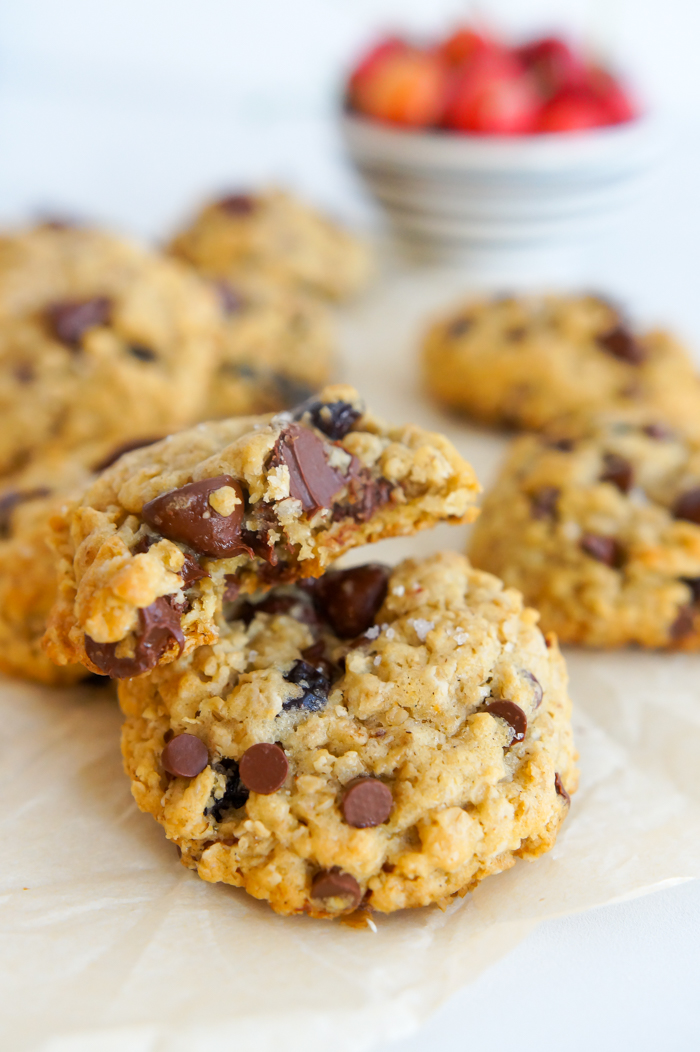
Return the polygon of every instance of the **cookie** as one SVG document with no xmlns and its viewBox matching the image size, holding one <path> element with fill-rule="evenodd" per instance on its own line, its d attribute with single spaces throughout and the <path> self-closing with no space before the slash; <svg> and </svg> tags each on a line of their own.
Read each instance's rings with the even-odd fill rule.
<svg viewBox="0 0 700 1052">
<path fill-rule="evenodd" d="M 6 311 L 0 330 L 0 473 L 15 472 L 36 456 L 66 453 L 92 441 L 117 443 L 146 435 L 159 436 L 202 418 L 222 338 L 222 319 L 214 292 L 187 267 L 112 238 L 86 232 L 37 231 L 26 236 L 31 244 L 37 239 L 46 250 L 45 266 L 38 266 L 35 288 L 31 267 L 25 262 L 0 264 L 0 300 L 5 295 L 19 273 L 22 279 L 15 287 L 27 289 L 22 310 Z"/>
<path fill-rule="evenodd" d="M 652 648 L 691 650 L 700 649 L 700 444 L 678 434 L 644 414 L 611 412 L 560 424 L 540 436 L 521 436 L 514 444 L 497 482 L 487 496 L 472 538 L 470 554 L 474 564 L 501 576 L 507 585 L 518 588 L 541 613 L 543 629 L 555 631 L 562 641 L 601 647 L 619 647 L 630 643 Z"/>
<path fill-rule="evenodd" d="M 217 638 L 217 618 L 223 597 L 298 578 L 320 575 L 330 562 L 352 547 L 391 536 L 410 534 L 443 520 L 455 523 L 473 520 L 479 487 L 473 471 L 446 439 L 411 425 L 392 428 L 368 413 L 353 388 L 339 386 L 326 388 L 317 400 L 291 413 L 207 423 L 120 458 L 80 499 L 52 521 L 63 568 L 59 599 L 51 614 L 45 643 L 49 656 L 59 664 L 81 662 L 91 670 L 120 678 L 137 675 Z"/>
<path fill-rule="evenodd" d="M 55 686 L 68 685 L 91 675 L 80 663 L 58 666 L 48 659 L 41 645 L 49 613 L 57 597 L 58 573 L 56 554 L 49 542 L 51 517 L 60 513 L 64 503 L 94 480 L 97 471 L 126 451 L 123 446 L 115 448 L 103 443 L 96 443 L 65 456 L 48 457 L 34 461 L 20 473 L 4 478 L 0 489 L 0 670 L 10 675 Z M 148 438 L 142 442 L 130 441 L 129 449 L 149 442 Z"/>
<path fill-rule="evenodd" d="M 325 385 L 330 379 L 335 357 L 335 336 L 328 308 L 315 298 L 265 280 L 240 277 L 234 283 L 221 279 L 214 283 L 226 318 L 222 351 L 212 378 L 204 414 L 205 419 L 278 411 L 299 404 Z"/>
<path fill-rule="evenodd" d="M 241 275 L 260 276 L 334 300 L 344 299 L 356 293 L 368 280 L 371 267 L 369 254 L 365 246 L 346 231 L 291 195 L 277 190 L 254 194 L 244 193 L 231 194 L 206 205 L 189 226 L 176 235 L 169 248 L 172 252 L 205 274 L 230 279 L 234 284 Z"/>
<path fill-rule="evenodd" d="M 206 880 L 237 885 L 283 914 L 302 913 L 329 919 L 363 904 L 383 913 L 440 902 L 473 889 L 484 877 L 511 867 L 517 858 L 533 859 L 552 847 L 577 783 L 564 664 L 553 637 L 544 641 L 534 611 L 524 608 L 520 595 L 451 551 L 389 569 L 375 565 L 328 573 L 309 588 L 279 586 L 255 604 L 240 599 L 228 609 L 219 640 L 145 676 L 118 684 L 125 721 L 122 740 L 124 762 L 139 809 L 154 815 L 181 852 L 182 862 Z"/>
<path fill-rule="evenodd" d="M 560 415 L 613 407 L 643 407 L 655 417 L 700 438 L 700 380 L 686 351 L 668 332 L 637 333 L 617 308 L 598 296 L 549 296 L 478 300 L 450 313 L 430 327 L 423 345 L 424 378 L 430 392 L 444 404 L 486 423 L 538 431 Z"/>
</svg>

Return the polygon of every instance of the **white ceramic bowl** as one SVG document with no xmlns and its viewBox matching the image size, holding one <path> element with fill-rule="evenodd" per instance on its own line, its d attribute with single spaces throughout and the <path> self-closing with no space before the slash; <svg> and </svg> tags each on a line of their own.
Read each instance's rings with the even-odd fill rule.
<svg viewBox="0 0 700 1052">
<path fill-rule="evenodd" d="M 516 137 L 483 137 L 434 132 L 418 133 L 391 128 L 353 115 L 343 115 L 342 132 L 351 159 L 384 209 L 395 234 L 404 245 L 422 257 L 442 262 L 478 262 L 490 257 L 498 263 L 517 256 L 525 266 L 537 256 L 551 259 L 570 252 L 610 222 L 629 200 L 659 154 L 660 132 L 655 122 L 647 117 L 625 124 L 582 132 Z"/>
</svg>

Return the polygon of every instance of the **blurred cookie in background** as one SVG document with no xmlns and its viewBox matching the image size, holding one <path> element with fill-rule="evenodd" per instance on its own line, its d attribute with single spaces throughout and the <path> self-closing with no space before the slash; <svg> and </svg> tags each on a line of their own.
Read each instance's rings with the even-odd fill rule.
<svg viewBox="0 0 700 1052">
<path fill-rule="evenodd" d="M 330 380 L 336 356 L 336 338 L 331 316 L 326 306 L 315 298 L 298 291 L 284 288 L 260 277 L 240 276 L 236 280 L 216 279 L 214 283 L 225 317 L 224 335 L 219 362 L 212 376 L 205 416 L 212 418 L 275 411 L 292 407 L 304 401 Z"/>
<path fill-rule="evenodd" d="M 700 381 L 688 352 L 670 333 L 657 330 L 642 333 L 635 329 L 617 307 L 597 295 L 543 295 L 472 300 L 435 321 L 425 336 L 422 352 L 424 377 L 429 390 L 441 403 L 487 424 L 537 431 L 564 414 L 599 409 L 615 405 L 624 407 L 641 406 L 685 433 L 700 436 Z"/>
<path fill-rule="evenodd" d="M 700 445 L 640 411 L 602 413 L 562 422 L 540 434 L 516 438 L 497 482 L 486 497 L 471 539 L 470 556 L 476 566 L 499 575 L 508 586 L 521 590 L 526 600 L 540 611 L 543 631 L 555 631 L 562 642 L 613 648 L 630 644 L 674 650 L 700 650 Z"/>
<path fill-rule="evenodd" d="M 175 236 L 169 247 L 171 252 L 207 275 L 235 280 L 242 275 L 257 275 L 334 300 L 345 299 L 358 292 L 367 281 L 371 270 L 371 258 L 367 248 L 361 241 L 308 205 L 279 189 L 258 193 L 234 193 L 207 204 L 187 227 Z"/>
</svg>

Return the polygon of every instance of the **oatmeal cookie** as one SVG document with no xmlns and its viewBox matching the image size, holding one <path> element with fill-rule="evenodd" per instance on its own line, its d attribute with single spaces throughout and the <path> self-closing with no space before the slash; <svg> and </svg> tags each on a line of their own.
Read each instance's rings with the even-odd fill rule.
<svg viewBox="0 0 700 1052">
<path fill-rule="evenodd" d="M 228 609 L 219 640 L 149 674 L 119 684 L 120 701 L 126 717 L 122 740 L 124 763 L 139 808 L 154 815 L 181 852 L 182 862 L 208 881 L 238 885 L 282 914 L 303 912 L 329 919 L 363 904 L 382 912 L 427 905 L 473 889 L 484 877 L 511 867 L 517 858 L 533 859 L 552 847 L 577 782 L 564 664 L 553 636 L 544 641 L 534 611 L 524 608 L 521 596 L 490 575 L 472 569 L 465 558 L 452 552 L 404 563 L 392 571 L 377 565 L 330 572 L 306 589 L 290 586 L 273 589 L 258 604 L 240 600 Z"/>
<path fill-rule="evenodd" d="M 213 291 L 187 267 L 97 232 L 51 231 L 27 233 L 28 242 L 49 240 L 46 268 L 39 266 L 35 276 L 30 265 L 35 251 L 27 252 L 29 262 L 3 262 L 0 245 L 0 298 L 17 306 L 0 318 L 0 474 L 20 470 L 32 457 L 68 452 L 94 440 L 116 443 L 147 434 L 160 436 L 202 418 L 222 338 L 222 317 Z M 26 243 L 18 236 L 16 250 L 26 250 Z"/>
<path fill-rule="evenodd" d="M 442 520 L 467 523 L 477 514 L 474 504 L 479 488 L 473 471 L 445 438 L 413 426 L 390 427 L 367 412 L 354 389 L 338 386 L 325 389 L 317 400 L 278 416 L 249 417 L 204 424 L 122 457 L 89 488 L 83 498 L 52 520 L 63 569 L 59 598 L 51 616 L 46 638 L 47 653 L 58 663 L 82 661 L 90 670 L 119 678 L 133 676 L 217 638 L 217 616 L 224 596 L 307 576 L 318 576 L 333 560 L 352 547 L 391 536 L 408 535 Z"/>
<path fill-rule="evenodd" d="M 518 588 L 541 613 L 543 629 L 555 631 L 562 641 L 609 648 L 634 643 L 645 647 L 690 650 L 700 649 L 700 444 L 684 438 L 640 412 L 609 412 L 561 423 L 539 436 L 522 436 L 514 444 L 498 481 L 485 499 L 482 515 L 473 533 L 470 551 L 474 564 L 499 575 L 510 586 Z"/>
<path fill-rule="evenodd" d="M 370 259 L 366 247 L 352 235 L 291 195 L 276 189 L 255 194 L 234 193 L 208 204 L 183 231 L 173 239 L 169 250 L 205 274 L 229 279 L 235 283 L 239 276 L 256 275 L 272 279 L 289 287 L 310 291 L 321 296 L 337 300 L 353 295 L 366 283 L 370 270 Z"/>
<path fill-rule="evenodd" d="M 329 382 L 335 357 L 335 336 L 328 308 L 315 298 L 266 280 L 239 277 L 235 283 L 221 279 L 214 282 L 226 318 L 222 351 L 211 381 L 203 418 L 210 419 L 275 411 L 296 406 Z"/>
<path fill-rule="evenodd" d="M 10 675 L 57 686 L 68 685 L 89 675 L 88 669 L 79 664 L 58 666 L 49 660 L 41 646 L 49 612 L 57 597 L 58 573 L 56 554 L 49 542 L 51 517 L 60 513 L 66 501 L 86 487 L 95 478 L 95 473 L 128 449 L 121 446 L 115 448 L 103 443 L 96 443 L 66 455 L 48 457 L 34 461 L 20 473 L 4 478 L 0 490 L 0 670 Z M 127 443 L 129 449 L 148 444 L 149 439 Z"/>
<path fill-rule="evenodd" d="M 537 431 L 562 414 L 615 407 L 643 406 L 658 420 L 664 420 L 692 435 L 700 436 L 700 382 L 688 353 L 671 335 L 664 331 L 636 332 L 615 306 L 596 296 L 548 296 L 478 300 L 450 313 L 430 327 L 423 345 L 424 378 L 431 393 L 446 405 L 465 412 L 482 422 Z"/>
</svg>

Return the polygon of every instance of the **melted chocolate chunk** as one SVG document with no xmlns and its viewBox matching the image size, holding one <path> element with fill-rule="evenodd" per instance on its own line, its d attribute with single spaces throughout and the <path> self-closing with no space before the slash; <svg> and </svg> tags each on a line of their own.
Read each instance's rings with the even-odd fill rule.
<svg viewBox="0 0 700 1052">
<path fill-rule="evenodd" d="M 288 699 L 282 706 L 285 711 L 302 709 L 308 711 L 320 711 L 326 705 L 331 684 L 329 678 L 321 671 L 305 660 L 297 660 L 290 671 L 284 677 L 286 681 L 302 687 L 303 693 L 300 697 Z"/>
<path fill-rule="evenodd" d="M 303 511 L 312 514 L 323 508 L 330 508 L 336 495 L 349 481 L 328 464 L 325 444 L 311 429 L 292 423 L 280 435 L 275 445 L 269 467 L 275 467 L 283 463 L 287 466 L 290 478 L 290 495 L 301 502 Z"/>
<path fill-rule="evenodd" d="M 392 487 L 388 480 L 382 478 L 374 479 L 369 469 L 360 466 L 354 457 L 348 477 L 348 492 L 342 503 L 334 505 L 332 519 L 337 522 L 348 517 L 358 523 L 366 522 L 370 520 L 376 509 L 391 501 Z"/>
<path fill-rule="evenodd" d="M 124 455 L 138 449 L 147 447 L 160 440 L 161 436 L 155 436 L 127 441 L 114 448 L 106 457 L 94 466 L 93 471 L 98 473 L 104 471 Z"/>
<path fill-rule="evenodd" d="M 111 300 L 103 295 L 88 299 L 59 301 L 48 306 L 45 311 L 45 318 L 52 333 L 58 341 L 74 349 L 78 348 L 85 333 L 92 328 L 108 324 L 111 315 L 112 305 Z"/>
<path fill-rule="evenodd" d="M 222 278 L 213 282 L 213 287 L 218 298 L 221 308 L 225 315 L 230 316 L 239 313 L 244 310 L 246 306 L 246 302 L 242 294 L 227 281 Z"/>
<path fill-rule="evenodd" d="M 687 491 L 678 498 L 673 509 L 673 513 L 676 518 L 692 522 L 700 525 L 700 488 L 695 488 Z"/>
<path fill-rule="evenodd" d="M 187 588 L 192 584 L 201 579 L 206 578 L 211 576 L 209 572 L 203 569 L 197 560 L 193 556 L 185 555 L 183 565 L 177 572 L 182 579 L 183 583 L 182 585 L 183 589 Z"/>
<path fill-rule="evenodd" d="M 522 673 L 523 677 L 529 680 L 533 686 L 534 693 L 533 704 L 535 708 L 538 708 L 543 698 L 543 689 L 538 679 L 534 675 L 534 674 L 527 670 L 523 670 Z"/>
<path fill-rule="evenodd" d="M 354 408 L 350 403 L 339 401 L 331 403 L 316 402 L 299 408 L 308 413 L 314 426 L 332 440 L 340 440 L 348 434 L 357 420 L 362 416 L 361 412 Z"/>
<path fill-rule="evenodd" d="M 144 521 L 168 539 L 185 543 L 200 554 L 221 558 L 246 553 L 253 555 L 249 546 L 242 541 L 241 532 L 244 509 L 243 491 L 240 483 L 229 475 L 221 475 L 185 485 L 155 498 L 144 505 L 141 514 Z M 239 501 L 230 515 L 222 516 L 209 503 L 210 494 L 223 487 L 230 487 L 235 491 Z"/>
<path fill-rule="evenodd" d="M 372 828 L 384 823 L 390 816 L 394 803 L 392 794 L 387 785 L 375 778 L 360 778 L 351 784 L 346 791 L 341 805 L 344 818 L 348 825 L 357 828 Z"/>
<path fill-rule="evenodd" d="M 562 797 L 567 805 L 570 805 L 571 800 L 569 794 L 564 787 L 559 773 L 555 773 L 555 785 L 556 793 Z"/>
<path fill-rule="evenodd" d="M 338 670 L 325 656 L 326 648 L 323 639 L 304 649 L 301 653 L 303 659 L 307 662 L 330 682 L 337 678 Z"/>
<path fill-rule="evenodd" d="M 609 482 L 616 486 L 623 493 L 627 494 L 633 485 L 634 475 L 634 471 L 632 465 L 624 458 L 614 453 L 608 453 L 604 454 L 603 471 L 600 476 L 600 482 Z"/>
<path fill-rule="evenodd" d="M 619 568 L 623 561 L 623 552 L 620 544 L 615 538 L 591 533 L 584 533 L 579 543 L 580 547 L 586 554 L 612 568 Z"/>
<path fill-rule="evenodd" d="M 203 741 L 195 735 L 183 733 L 171 738 L 167 743 L 161 755 L 161 763 L 165 771 L 174 776 L 190 778 L 195 777 L 208 766 L 208 750 Z"/>
<path fill-rule="evenodd" d="M 97 668 L 106 675 L 116 679 L 129 678 L 153 669 L 174 638 L 177 643 L 181 654 L 184 647 L 184 635 L 180 626 L 180 618 L 166 597 L 160 597 L 149 606 L 139 610 L 139 632 L 135 640 L 133 657 L 118 657 L 115 652 L 119 643 L 98 643 L 85 634 L 85 648 L 87 656 Z"/>
<path fill-rule="evenodd" d="M 236 216 L 244 216 L 252 214 L 256 207 L 257 202 L 253 196 L 241 193 L 227 195 L 218 201 L 217 207 L 229 215 Z"/>
<path fill-rule="evenodd" d="M 15 509 L 19 504 L 49 496 L 52 491 L 47 487 L 38 487 L 30 490 L 18 491 L 9 491 L 0 498 L 0 539 L 4 539 L 10 536 L 12 515 Z"/>
<path fill-rule="evenodd" d="M 130 354 L 139 361 L 148 362 L 152 362 L 157 360 L 158 354 L 151 348 L 142 344 L 138 344 L 134 343 L 129 345 L 127 349 L 129 354 Z"/>
<path fill-rule="evenodd" d="M 212 765 L 214 771 L 225 776 L 226 780 L 224 792 L 222 796 L 214 801 L 212 805 L 206 809 L 205 814 L 211 814 L 217 822 L 221 822 L 226 812 L 244 806 L 249 796 L 249 791 L 242 782 L 240 778 L 238 762 L 230 758 L 222 758 Z"/>
<path fill-rule="evenodd" d="M 532 518 L 541 519 L 554 518 L 556 514 L 558 499 L 560 495 L 560 490 L 552 486 L 545 486 L 530 496 L 531 504 L 530 511 Z"/>
<path fill-rule="evenodd" d="M 695 628 L 696 612 L 692 606 L 683 606 L 678 609 L 677 615 L 669 630 L 669 637 L 673 640 L 678 640 L 693 633 Z"/>
<path fill-rule="evenodd" d="M 381 564 L 368 564 L 346 570 L 330 571 L 316 581 L 313 591 L 314 601 L 319 611 L 341 639 L 355 638 L 367 630 L 374 622 L 375 617 L 386 596 L 390 570 Z"/>
<path fill-rule="evenodd" d="M 289 767 L 287 758 L 282 748 L 274 743 L 257 743 L 248 748 L 243 754 L 239 762 L 239 774 L 242 784 L 250 791 L 263 795 L 269 795 L 277 791 L 285 782 Z"/>
<path fill-rule="evenodd" d="M 487 703 L 484 707 L 487 712 L 494 716 L 502 719 L 510 725 L 513 733 L 510 744 L 512 745 L 523 740 L 527 730 L 527 717 L 522 708 L 512 701 L 504 699 L 496 699 Z"/>
<path fill-rule="evenodd" d="M 646 356 L 644 349 L 631 332 L 624 324 L 619 323 L 609 330 L 596 336 L 596 342 L 606 351 L 615 357 L 630 364 L 639 365 L 645 360 Z"/>
<path fill-rule="evenodd" d="M 355 909 L 360 903 L 362 899 L 362 892 L 360 886 L 354 877 L 344 872 L 337 867 L 322 871 L 314 878 L 311 888 L 310 897 L 317 900 L 340 899 L 347 901 L 346 909 Z"/>
</svg>

